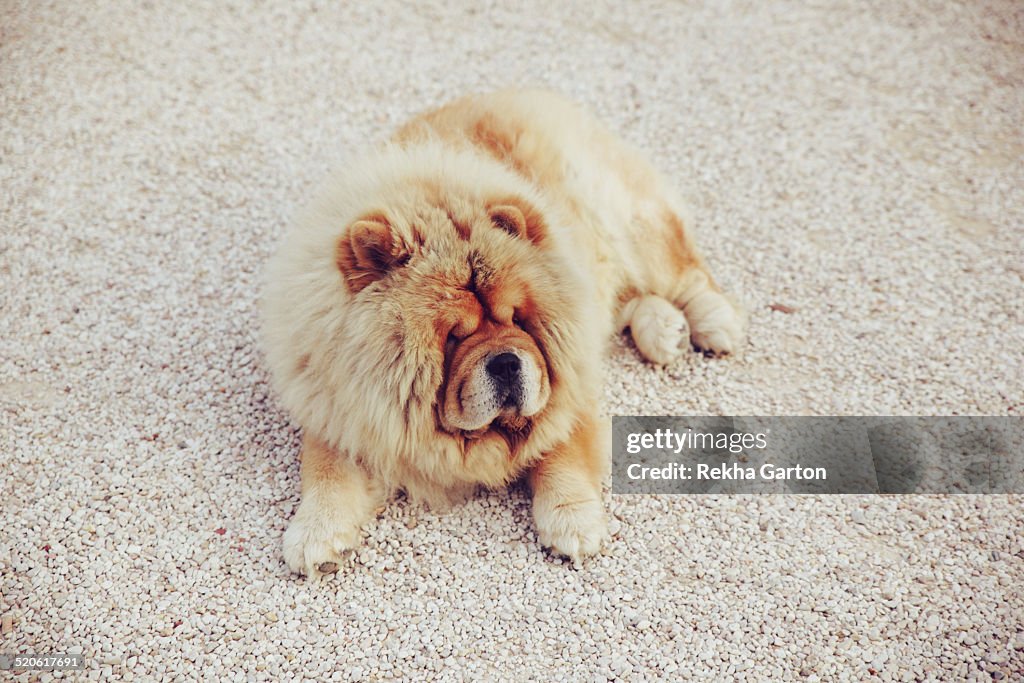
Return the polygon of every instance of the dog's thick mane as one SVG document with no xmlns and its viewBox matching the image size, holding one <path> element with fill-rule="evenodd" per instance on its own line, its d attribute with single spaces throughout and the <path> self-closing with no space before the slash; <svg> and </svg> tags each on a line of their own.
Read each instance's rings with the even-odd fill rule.
<svg viewBox="0 0 1024 683">
<path fill-rule="evenodd" d="M 266 354 L 279 395 L 300 424 L 343 453 L 352 454 L 390 489 L 406 488 L 413 496 L 437 501 L 473 482 L 489 486 L 503 486 L 544 452 L 566 438 L 580 409 L 575 396 L 594 396 L 606 329 L 598 329 L 589 275 L 579 268 L 568 238 L 556 229 L 568 219 L 519 173 L 472 148 L 454 149 L 435 140 L 413 145 L 390 145 L 353 161 L 327 182 L 317 201 L 298 218 L 292 235 L 269 264 L 263 303 Z M 386 281 L 353 294 L 336 268 L 335 246 L 347 227 L 366 214 L 383 211 L 402 220 L 392 220 L 397 239 L 415 243 L 414 220 L 403 219 L 427 203 L 487 202 L 491 197 L 520 196 L 555 226 L 541 256 L 553 263 L 540 270 L 546 281 L 537 284 L 545 290 L 540 306 L 554 306 L 544 346 L 552 373 L 558 377 L 547 409 L 524 425 L 499 425 L 495 432 L 502 438 L 464 440 L 439 432 L 433 410 L 440 369 L 432 366 L 424 340 L 412 339 L 402 325 L 403 310 L 388 299 Z"/>
</svg>

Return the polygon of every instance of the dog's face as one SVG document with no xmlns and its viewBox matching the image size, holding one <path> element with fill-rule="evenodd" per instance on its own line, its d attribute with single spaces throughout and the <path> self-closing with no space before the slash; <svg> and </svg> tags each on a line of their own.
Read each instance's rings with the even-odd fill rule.
<svg viewBox="0 0 1024 683">
<path fill-rule="evenodd" d="M 506 197 L 489 201 L 449 203 L 442 209 L 427 202 L 412 210 L 370 213 L 348 227 L 337 244 L 336 263 L 355 302 L 371 304 L 386 297 L 398 319 L 381 310 L 388 331 L 368 327 L 369 336 L 384 334 L 408 352 L 394 362 L 417 364 L 411 371 L 387 374 L 392 384 L 384 389 L 406 398 L 401 409 L 412 422 L 432 421 L 435 431 L 462 439 L 479 439 L 492 432 L 503 436 L 512 447 L 529 435 L 533 420 L 545 410 L 551 397 L 553 370 L 548 356 L 552 351 L 552 321 L 545 313 L 545 299 L 551 299 L 544 267 L 546 226 L 538 211 L 520 198 Z"/>
</svg>

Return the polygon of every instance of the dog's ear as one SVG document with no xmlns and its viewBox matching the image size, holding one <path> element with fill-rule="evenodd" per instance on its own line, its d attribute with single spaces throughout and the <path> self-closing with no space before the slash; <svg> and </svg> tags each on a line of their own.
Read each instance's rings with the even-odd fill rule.
<svg viewBox="0 0 1024 683">
<path fill-rule="evenodd" d="M 541 244 L 546 237 L 547 229 L 540 212 L 527 202 L 517 197 L 510 197 L 488 204 L 488 213 L 493 224 L 513 236 L 529 240 L 535 244 Z"/>
<path fill-rule="evenodd" d="M 347 228 L 336 245 L 336 263 L 343 276 L 349 291 L 354 294 L 383 277 L 392 269 L 405 263 L 408 259 L 408 255 L 399 240 L 396 239 L 387 218 L 382 215 L 371 215 L 356 221 Z"/>
</svg>

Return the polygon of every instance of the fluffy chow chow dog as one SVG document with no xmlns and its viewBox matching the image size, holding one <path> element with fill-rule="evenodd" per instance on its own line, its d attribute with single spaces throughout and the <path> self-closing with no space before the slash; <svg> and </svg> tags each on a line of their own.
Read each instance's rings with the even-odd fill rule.
<svg viewBox="0 0 1024 683">
<path fill-rule="evenodd" d="M 301 458 L 301 503 L 284 536 L 284 558 L 294 571 L 311 575 L 332 570 L 360 540 L 360 529 L 396 490 L 435 504 L 460 498 L 480 486 L 499 487 L 525 475 L 532 492 L 534 517 L 541 544 L 575 560 L 597 552 L 607 532 L 601 492 L 609 455 L 597 416 L 603 351 L 612 332 L 629 327 L 638 350 L 653 363 L 667 364 L 692 346 L 715 355 L 735 351 L 741 343 L 745 324 L 740 308 L 718 288 L 695 248 L 682 204 L 648 163 L 572 103 L 545 91 L 508 91 L 462 99 L 410 121 L 384 146 L 352 162 L 327 184 L 317 200 L 300 216 L 268 267 L 263 304 L 265 349 L 281 400 L 304 430 Z"/>
</svg>

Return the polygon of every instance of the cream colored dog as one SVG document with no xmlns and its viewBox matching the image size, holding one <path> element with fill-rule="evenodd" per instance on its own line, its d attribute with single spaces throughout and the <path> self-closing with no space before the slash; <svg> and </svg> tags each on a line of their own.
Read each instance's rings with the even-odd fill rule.
<svg viewBox="0 0 1024 683">
<path fill-rule="evenodd" d="M 542 544 L 576 561 L 599 550 L 607 528 L 600 494 L 608 457 L 596 417 L 604 346 L 614 330 L 629 327 L 639 352 L 654 363 L 669 363 L 692 346 L 717 355 L 736 351 L 744 334 L 744 317 L 739 307 L 719 290 L 695 249 L 683 206 L 649 164 L 573 104 L 545 91 L 508 91 L 463 99 L 412 120 L 387 145 L 348 165 L 299 219 L 268 267 L 263 310 L 267 358 L 281 398 L 305 432 L 301 457 L 302 502 L 284 537 L 284 556 L 291 569 L 311 575 L 336 570 L 342 557 L 359 543 L 360 529 L 397 489 L 434 504 L 461 498 L 480 486 L 499 488 L 525 474 L 532 489 L 534 518 Z"/>
</svg>

